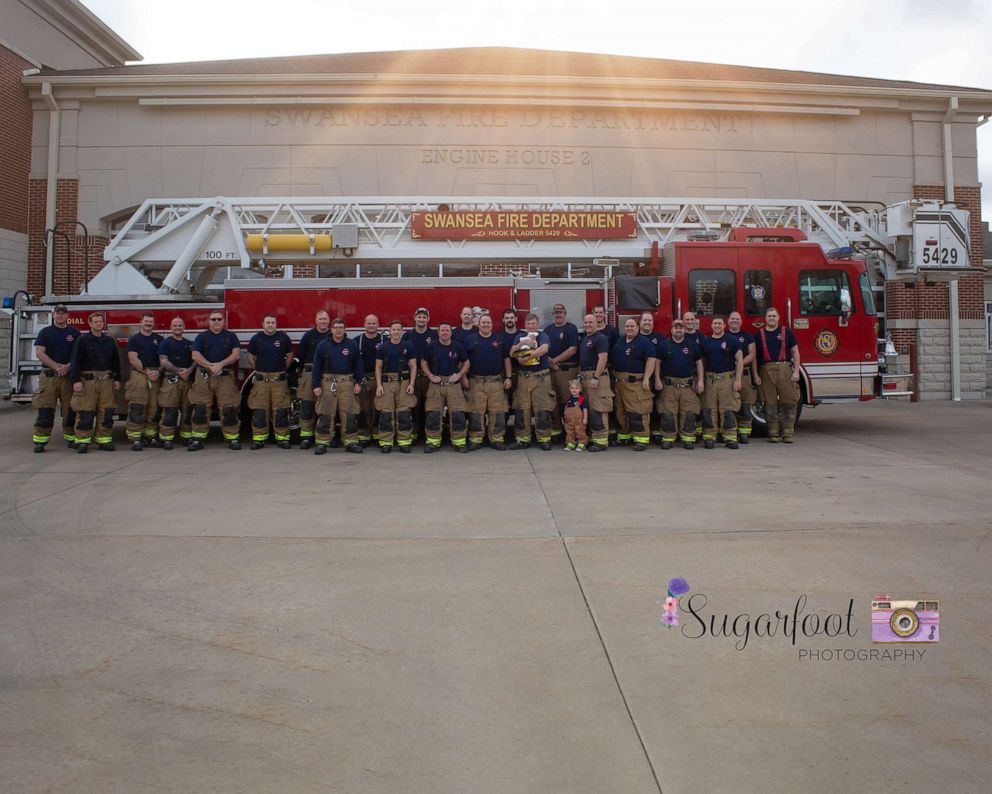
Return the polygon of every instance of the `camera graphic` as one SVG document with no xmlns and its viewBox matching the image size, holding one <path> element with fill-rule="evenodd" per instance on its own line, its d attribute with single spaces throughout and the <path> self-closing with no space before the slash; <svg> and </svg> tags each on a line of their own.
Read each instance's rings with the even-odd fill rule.
<svg viewBox="0 0 992 794">
<path fill-rule="evenodd" d="M 887 593 L 875 597 L 871 604 L 872 641 L 876 643 L 894 643 L 899 642 L 918 643 L 939 641 L 939 603 L 935 600 L 893 600 Z"/>
</svg>

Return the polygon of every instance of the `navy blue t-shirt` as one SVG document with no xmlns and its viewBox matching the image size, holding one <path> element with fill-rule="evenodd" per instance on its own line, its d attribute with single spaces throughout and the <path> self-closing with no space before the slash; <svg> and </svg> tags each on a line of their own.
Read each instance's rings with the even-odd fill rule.
<svg viewBox="0 0 992 794">
<path fill-rule="evenodd" d="M 319 343 L 315 353 L 312 380 L 315 387 L 319 387 L 323 375 L 328 374 L 340 375 L 351 374 L 357 382 L 364 377 L 364 367 L 356 342 L 345 337 L 338 343 L 331 337 Z"/>
<path fill-rule="evenodd" d="M 226 330 L 217 333 L 206 330 L 197 335 L 193 342 L 193 351 L 200 353 L 209 363 L 216 363 L 224 360 L 233 351 L 240 348 L 240 343 L 237 337 L 233 332 Z"/>
<path fill-rule="evenodd" d="M 313 364 L 314 354 L 319 343 L 330 337 L 330 329 L 324 332 L 320 332 L 314 327 L 304 333 L 299 344 L 298 357 L 302 365 Z"/>
<path fill-rule="evenodd" d="M 411 342 L 402 340 L 398 343 L 393 343 L 389 338 L 380 344 L 375 357 L 382 362 L 382 374 L 394 374 L 408 371 L 408 362 L 412 359 L 417 360 L 417 353 Z"/>
<path fill-rule="evenodd" d="M 428 346 L 425 358 L 432 375 L 442 377 L 448 377 L 458 372 L 462 364 L 466 359 L 465 350 L 461 344 L 453 341 L 448 345 L 444 345 L 437 341 Z"/>
<path fill-rule="evenodd" d="M 702 349 L 704 339 L 707 338 L 698 330 L 694 332 L 685 331 L 685 337 L 693 341 Z"/>
<path fill-rule="evenodd" d="M 470 362 L 469 376 L 488 376 L 505 375 L 504 360 L 507 356 L 507 349 L 503 341 L 494 333 L 488 337 L 484 337 L 480 334 L 474 334 L 465 345 L 467 358 Z"/>
<path fill-rule="evenodd" d="M 651 342 L 655 352 L 654 357 L 659 358 L 659 350 L 662 342 L 666 337 L 661 333 L 652 331 L 651 333 L 647 334 L 639 334 L 650 342 Z"/>
<path fill-rule="evenodd" d="M 159 357 L 159 347 L 162 341 L 161 335 L 156 333 L 145 335 L 140 332 L 129 337 L 127 347 L 127 353 L 133 352 L 137 354 L 143 368 L 156 369 L 160 366 Z"/>
<path fill-rule="evenodd" d="M 733 372 L 736 368 L 736 359 L 735 355 L 740 349 L 736 339 L 730 335 L 725 333 L 720 338 L 708 337 L 704 339 L 702 347 L 705 371 L 716 373 Z"/>
<path fill-rule="evenodd" d="M 192 356 L 193 342 L 183 337 L 179 339 L 170 336 L 163 339 L 159 347 L 159 354 L 160 358 L 164 357 L 178 369 L 188 369 L 192 364 Z"/>
<path fill-rule="evenodd" d="M 644 373 L 648 361 L 655 357 L 655 348 L 645 336 L 638 334 L 628 341 L 625 337 L 620 339 L 612 349 L 610 357 L 610 366 L 613 372 L 620 373 L 640 374 Z"/>
<path fill-rule="evenodd" d="M 415 328 L 407 331 L 403 334 L 403 339 L 411 342 L 417 352 L 418 362 L 424 359 L 429 345 L 437 339 L 437 330 L 429 328 L 422 333 L 418 332 Z"/>
<path fill-rule="evenodd" d="M 534 372 L 549 368 L 550 364 L 550 360 L 547 353 L 539 357 L 538 361 L 532 364 L 524 364 L 522 360 L 518 358 L 513 358 L 514 365 L 524 372 Z M 539 331 L 536 334 L 536 348 L 550 343 L 547 335 Z M 529 331 L 523 330 L 516 333 L 511 346 L 530 336 Z"/>
<path fill-rule="evenodd" d="M 576 347 L 576 352 L 569 358 L 559 362 L 560 365 L 578 364 L 578 353 L 579 335 L 577 327 L 570 322 L 566 322 L 562 326 L 558 326 L 553 323 L 547 326 L 544 330 L 549 339 L 549 358 L 554 358 L 570 347 Z"/>
<path fill-rule="evenodd" d="M 736 333 L 732 332 L 728 329 L 726 333 L 734 337 L 744 357 L 748 356 L 749 345 L 755 342 L 753 335 L 742 329 Z"/>
<path fill-rule="evenodd" d="M 255 357 L 255 367 L 256 371 L 267 373 L 277 373 L 286 372 L 285 357 L 292 349 L 292 343 L 290 337 L 285 332 L 277 331 L 270 336 L 263 331 L 255 334 L 248 343 L 247 352 Z"/>
<path fill-rule="evenodd" d="M 370 375 L 374 373 L 378 350 L 384 338 L 381 333 L 370 339 L 364 332 L 354 338 L 358 346 L 363 363 L 363 367 L 366 375 Z"/>
<path fill-rule="evenodd" d="M 598 356 L 602 353 L 609 353 L 609 345 L 608 340 L 605 334 L 597 331 L 581 340 L 579 353 L 580 363 L 580 371 L 595 371 L 598 364 Z"/>
<path fill-rule="evenodd" d="M 797 345 L 797 340 L 791 329 L 780 325 L 774 332 L 764 329 L 760 329 L 754 338 L 756 346 L 756 359 L 759 364 L 782 360 L 791 362 L 791 348 Z M 783 331 L 785 336 L 785 350 L 782 354 L 782 339 Z"/>
<path fill-rule="evenodd" d="M 498 330 L 494 330 L 493 334 L 500 339 L 509 355 L 509 349 L 513 344 L 516 337 L 519 332 L 519 328 L 511 332 L 506 331 L 504 327 Z"/>
<path fill-rule="evenodd" d="M 702 356 L 701 351 L 695 341 L 686 336 L 680 343 L 671 338 L 665 339 L 659 349 L 661 370 L 662 376 L 676 378 L 688 378 L 697 376 L 696 363 Z"/>
<path fill-rule="evenodd" d="M 81 334 L 80 330 L 70 325 L 64 328 L 59 328 L 51 324 L 40 331 L 34 343 L 35 346 L 44 347 L 46 355 L 54 361 L 60 364 L 65 364 L 69 363 L 73 345 L 75 341 Z"/>
<path fill-rule="evenodd" d="M 611 351 L 621 337 L 620 331 L 614 326 L 607 325 L 598 330 L 605 335 L 608 341 Z"/>
<path fill-rule="evenodd" d="M 474 335 L 478 333 L 478 329 L 474 326 L 468 329 L 463 328 L 460 324 L 452 327 L 452 340 L 460 343 L 464 347 L 469 339 Z"/>
</svg>

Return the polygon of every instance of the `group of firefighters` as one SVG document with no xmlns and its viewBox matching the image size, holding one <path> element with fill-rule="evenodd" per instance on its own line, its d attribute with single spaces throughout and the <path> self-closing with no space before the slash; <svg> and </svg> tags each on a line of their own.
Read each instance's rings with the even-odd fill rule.
<svg viewBox="0 0 992 794">
<path fill-rule="evenodd" d="M 770 442 L 793 442 L 799 397 L 800 360 L 796 339 L 772 307 L 755 336 L 742 329 L 740 313 L 712 317 L 712 334 L 704 336 L 692 311 L 672 321 L 670 337 L 656 332 L 651 311 L 625 321 L 622 333 L 607 323 L 603 305 L 583 317 L 581 331 L 568 320 L 564 304 L 553 306 L 554 321 L 541 331 L 537 314 L 527 314 L 523 330 L 517 327 L 517 311 L 507 308 L 497 330 L 493 316 L 464 307 L 458 324 L 442 322 L 432 329 L 427 308 L 417 308 L 411 330 L 395 319 L 384 332 L 376 315 L 366 316 L 364 332 L 348 339 L 344 321 L 319 310 L 295 352 L 290 337 L 278 328 L 276 315 L 267 315 L 246 348 L 252 381 L 248 398 L 252 449 L 261 449 L 272 434 L 280 448 L 291 447 L 290 368 L 297 357 L 300 447 L 321 455 L 336 445 L 358 454 L 375 441 L 383 453 L 409 451 L 416 438 L 423 437 L 427 454 L 441 448 L 445 412 L 449 440 L 459 453 L 479 449 L 486 442 L 494 449 L 552 448 L 552 438 L 564 435 L 565 450 L 603 451 L 612 443 L 643 451 L 653 440 L 666 450 L 678 443 L 691 450 L 699 440 L 710 450 L 719 439 L 730 449 L 749 441 L 759 389 Z M 189 341 L 182 318 L 173 318 L 168 337 L 155 333 L 155 315 L 144 313 L 139 331 L 127 339 L 126 434 L 135 452 L 151 446 L 171 449 L 177 440 L 191 452 L 203 449 L 214 405 L 230 449 L 240 449 L 240 394 L 235 377 L 242 349 L 237 335 L 226 329 L 223 311 L 212 310 L 208 328 Z M 43 367 L 33 403 L 38 412 L 33 434 L 34 452 L 43 452 L 51 437 L 57 407 L 61 407 L 63 438 L 81 454 L 93 444 L 110 451 L 121 372 L 117 342 L 106 333 L 104 313 L 91 312 L 85 334 L 69 324 L 65 305 L 53 310 L 53 324 L 40 331 L 34 347 Z M 512 414 L 512 442 L 506 437 Z"/>
</svg>

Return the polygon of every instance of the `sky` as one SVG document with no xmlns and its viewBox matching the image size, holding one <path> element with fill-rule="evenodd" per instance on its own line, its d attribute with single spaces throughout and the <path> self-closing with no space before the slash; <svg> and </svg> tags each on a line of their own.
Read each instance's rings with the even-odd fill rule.
<svg viewBox="0 0 992 794">
<path fill-rule="evenodd" d="M 987 0 L 834 0 L 824 2 L 753 0 L 746 3 L 721 0 L 495 0 L 474 3 L 428 0 L 382 0 L 344 3 L 339 0 L 213 0 L 172 0 L 164 5 L 132 0 L 84 0 L 84 4 L 143 55 L 145 63 L 348 52 L 480 46 L 503 46 L 576 51 L 824 72 L 992 89 L 992 3 Z M 984 185 L 983 217 L 992 219 L 992 122 L 979 129 L 979 172 Z"/>
</svg>

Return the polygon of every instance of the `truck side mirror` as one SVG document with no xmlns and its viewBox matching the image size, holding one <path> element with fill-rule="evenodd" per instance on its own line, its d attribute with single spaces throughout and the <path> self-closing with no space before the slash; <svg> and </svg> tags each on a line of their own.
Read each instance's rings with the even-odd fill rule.
<svg viewBox="0 0 992 794">
<path fill-rule="evenodd" d="M 853 313 L 853 305 L 850 292 L 848 288 L 842 287 L 840 291 L 840 310 L 842 315 L 847 316 Z"/>
</svg>

